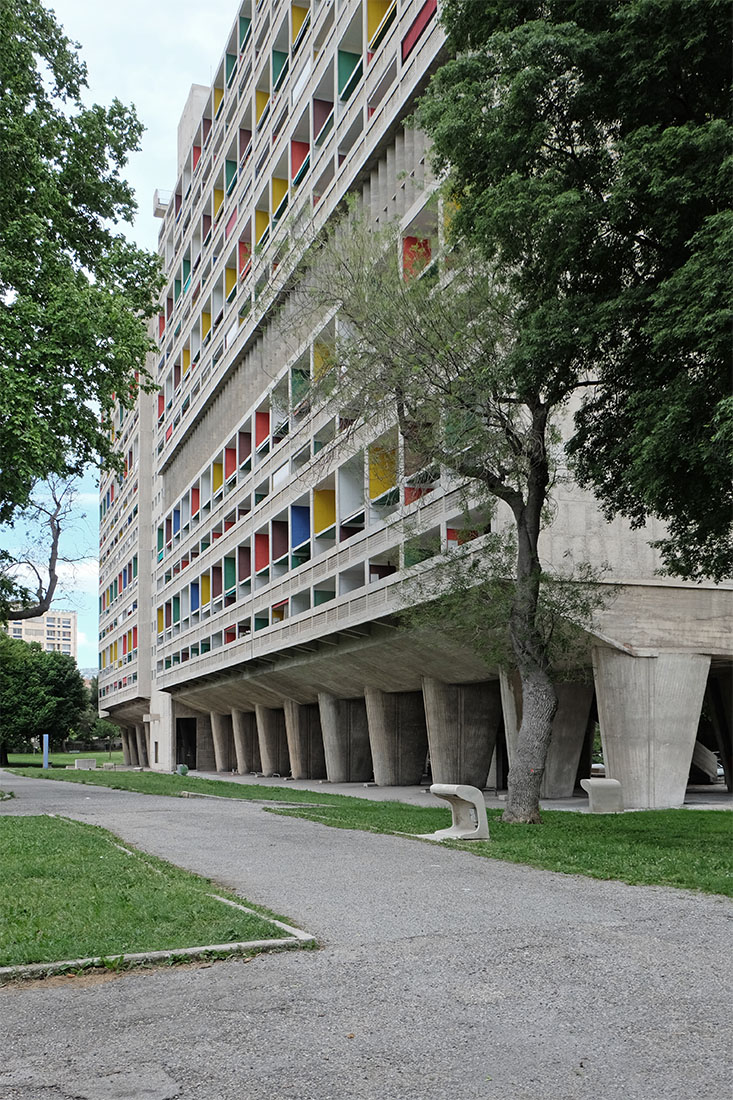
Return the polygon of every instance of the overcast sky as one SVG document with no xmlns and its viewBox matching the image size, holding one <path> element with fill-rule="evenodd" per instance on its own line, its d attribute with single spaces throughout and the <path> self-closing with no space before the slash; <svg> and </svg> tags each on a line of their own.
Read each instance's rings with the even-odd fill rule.
<svg viewBox="0 0 733 1100">
<path fill-rule="evenodd" d="M 170 190 L 176 185 L 177 125 L 192 83 L 210 84 L 238 9 L 238 0 L 127 0 L 118 4 L 85 0 L 58 0 L 50 4 L 69 38 L 81 44 L 80 52 L 88 67 L 88 101 L 108 105 L 115 96 L 126 104 L 134 104 L 146 128 L 141 151 L 132 157 L 125 175 L 136 190 L 139 210 L 131 236 L 138 244 L 155 250 L 160 222 L 151 216 L 154 189 Z M 98 604 L 98 575 L 96 555 L 98 505 L 93 477 L 86 478 L 81 503 L 86 519 L 75 523 L 64 548 L 69 557 L 85 556 L 86 560 L 74 568 L 60 596 L 54 602 L 54 607 L 71 607 L 79 612 L 79 667 L 97 666 Z"/>
<path fill-rule="evenodd" d="M 117 4 L 87 0 L 58 0 L 50 5 L 69 38 L 81 44 L 80 52 L 89 69 L 89 99 L 107 105 L 116 97 L 126 104 L 134 104 L 146 128 L 141 149 L 131 160 L 126 176 L 136 189 L 139 209 L 133 236 L 139 244 L 155 249 L 160 223 L 151 216 L 154 189 L 171 190 L 176 184 L 176 129 L 192 83 L 210 84 L 225 46 L 226 37 L 238 13 L 238 0 L 125 0 Z"/>
</svg>

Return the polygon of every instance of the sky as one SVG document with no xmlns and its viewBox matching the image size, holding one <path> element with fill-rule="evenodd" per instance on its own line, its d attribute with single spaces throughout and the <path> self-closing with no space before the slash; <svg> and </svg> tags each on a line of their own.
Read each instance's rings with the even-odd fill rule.
<svg viewBox="0 0 733 1100">
<path fill-rule="evenodd" d="M 89 88 L 84 99 L 107 105 L 116 97 L 126 104 L 134 104 L 145 127 L 141 151 L 131 157 L 125 175 L 137 193 L 138 213 L 133 229 L 125 231 L 139 246 L 156 249 L 160 222 L 151 215 L 155 188 L 169 192 L 176 184 L 177 126 L 192 83 L 210 84 L 224 49 L 226 38 L 238 12 L 238 0 L 127 0 L 119 5 L 87 0 L 46 0 L 70 39 L 80 44 L 80 55 L 87 64 Z M 98 571 L 96 558 L 98 538 L 98 502 L 95 477 L 89 474 L 81 485 L 76 511 L 62 542 L 62 555 L 81 560 L 61 567 L 62 585 L 53 607 L 77 610 L 79 627 L 79 668 L 97 667 L 98 605 Z"/>
</svg>

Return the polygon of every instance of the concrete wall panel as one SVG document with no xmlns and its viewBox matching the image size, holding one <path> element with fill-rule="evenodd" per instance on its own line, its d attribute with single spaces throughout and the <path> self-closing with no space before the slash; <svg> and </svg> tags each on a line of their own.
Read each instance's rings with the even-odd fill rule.
<svg viewBox="0 0 733 1100">
<path fill-rule="evenodd" d="M 262 770 L 255 713 L 238 710 L 232 710 L 232 723 L 237 770 L 239 774 L 246 774 Z"/>
<path fill-rule="evenodd" d="M 350 782 L 369 781 L 373 773 L 365 700 L 361 699 L 340 699 L 322 692 L 319 696 L 319 705 L 327 776 L 330 782 Z"/>
<path fill-rule="evenodd" d="M 327 774 L 319 708 L 317 704 L 302 705 L 290 700 L 285 700 L 283 705 L 287 740 L 292 776 L 296 779 L 324 779 Z"/>
<path fill-rule="evenodd" d="M 256 709 L 256 718 L 262 771 L 266 775 L 277 775 L 286 776 L 290 774 L 290 764 L 283 710 L 258 705 Z"/>
<path fill-rule="evenodd" d="M 433 782 L 442 783 L 466 783 L 483 789 L 486 783 L 497 734 L 502 717 L 500 685 L 498 681 L 469 684 L 449 684 L 426 676 L 423 680 L 423 693 Z"/>
<path fill-rule="evenodd" d="M 607 776 L 621 781 L 625 806 L 632 808 L 664 808 L 680 806 L 683 801 L 711 659 L 701 654 L 663 653 L 655 657 L 632 657 L 621 651 L 597 647 L 593 655 L 599 718 Z"/>
<path fill-rule="evenodd" d="M 377 688 L 367 687 L 365 691 L 365 696 L 371 752 L 373 761 L 375 782 L 381 786 L 419 784 L 423 774 L 427 753 L 427 730 L 422 692 L 385 693 Z"/>
</svg>

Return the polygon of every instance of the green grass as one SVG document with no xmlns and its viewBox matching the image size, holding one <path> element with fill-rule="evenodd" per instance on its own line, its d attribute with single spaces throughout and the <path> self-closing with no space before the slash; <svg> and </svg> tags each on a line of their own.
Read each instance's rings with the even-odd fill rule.
<svg viewBox="0 0 733 1100">
<path fill-rule="evenodd" d="M 334 794 L 298 790 L 287 787 L 280 788 L 215 780 L 150 771 L 140 772 L 71 771 L 39 772 L 35 770 L 12 767 L 13 773 L 31 778 L 55 780 L 101 786 L 151 795 L 179 796 L 184 791 L 245 800 L 257 800 L 302 803 L 338 804 L 342 802 L 361 802 L 362 800 Z"/>
<path fill-rule="evenodd" d="M 99 768 L 104 763 L 110 762 L 119 764 L 123 764 L 123 754 L 120 750 L 110 753 L 106 751 L 96 752 L 75 752 L 69 753 L 49 752 L 49 765 L 53 767 L 62 768 L 68 765 L 73 766 L 75 759 L 80 758 L 88 759 L 92 758 L 96 759 Z M 8 753 L 9 767 L 25 767 L 42 768 L 43 760 L 42 752 L 35 753 Z"/>
<path fill-rule="evenodd" d="M 664 885 L 733 896 L 733 813 L 724 811 L 681 810 L 649 811 L 619 815 L 594 815 L 555 811 L 544 811 L 542 826 L 507 825 L 500 821 L 500 810 L 488 812 L 491 842 L 448 842 L 453 846 L 479 856 L 526 864 L 563 873 L 574 873 L 602 879 L 615 879 L 633 884 Z M 451 824 L 449 809 L 421 807 L 283 787 L 270 787 L 149 772 L 61 772 L 42 774 L 47 778 L 160 795 L 179 795 L 184 790 L 227 797 L 294 804 L 282 812 L 331 826 L 385 833 L 428 833 Z M 18 772 L 37 777 L 36 771 Z"/>
<path fill-rule="evenodd" d="M 0 895 L 0 967 L 99 956 L 116 957 L 125 953 L 193 947 L 259 939 L 282 938 L 286 933 L 262 918 L 239 911 L 208 896 L 212 892 L 240 901 L 236 896 L 191 873 L 129 847 L 104 829 L 58 817 L 0 817 L 0 878 L 4 886 Z"/>
<path fill-rule="evenodd" d="M 560 811 L 542 811 L 542 826 L 502 823 L 500 810 L 487 810 L 491 841 L 442 842 L 472 854 L 570 874 L 579 874 L 601 879 L 614 879 L 632 884 L 663 885 L 733 896 L 733 813 L 722 811 L 691 811 L 682 809 L 637 812 L 620 815 L 594 815 Z M 288 816 L 297 816 L 331 826 L 387 833 L 430 833 L 451 824 L 449 810 L 356 800 L 359 806 L 288 809 L 278 810 Z"/>
</svg>

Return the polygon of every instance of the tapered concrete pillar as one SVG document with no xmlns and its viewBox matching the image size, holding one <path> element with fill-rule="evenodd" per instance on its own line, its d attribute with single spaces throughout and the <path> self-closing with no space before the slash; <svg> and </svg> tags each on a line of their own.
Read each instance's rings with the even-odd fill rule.
<svg viewBox="0 0 733 1100">
<path fill-rule="evenodd" d="M 290 774 L 290 766 L 284 716 L 283 710 L 257 705 L 256 710 L 256 719 L 262 771 L 266 776 L 277 775 L 286 776 Z"/>
<path fill-rule="evenodd" d="M 222 714 L 215 712 L 211 712 L 211 725 L 215 762 L 217 772 L 231 772 L 235 764 L 234 744 L 232 728 L 232 719 L 230 714 Z"/>
<path fill-rule="evenodd" d="M 553 722 L 552 736 L 541 787 L 541 796 L 547 798 L 563 798 L 572 797 L 592 706 L 594 689 L 592 683 L 556 683 L 558 706 Z"/>
<path fill-rule="evenodd" d="M 558 701 L 558 707 L 553 722 L 551 742 L 547 757 L 541 790 L 542 798 L 572 797 L 593 701 L 593 684 L 580 682 L 560 682 L 555 685 Z M 507 672 L 501 671 L 500 676 L 502 705 L 508 760 L 511 768 L 515 752 L 518 732 L 522 722 L 522 699 L 521 682 L 516 671 Z"/>
<path fill-rule="evenodd" d="M 134 767 L 140 766 L 137 747 L 136 731 L 134 727 L 128 727 L 127 732 L 129 760 L 130 765 Z"/>
<path fill-rule="evenodd" d="M 340 699 L 324 692 L 318 696 L 327 776 L 330 782 L 363 782 L 371 780 L 373 772 L 365 700 L 361 699 Z"/>
<path fill-rule="evenodd" d="M 516 746 L 518 731 L 521 725 L 522 709 L 522 695 L 520 678 L 516 670 L 508 671 L 502 669 L 499 674 L 499 678 L 504 727 L 508 763 L 510 770 L 513 762 Z"/>
<path fill-rule="evenodd" d="M 711 659 L 701 654 L 662 653 L 656 657 L 633 657 L 614 649 L 597 647 L 592 651 L 599 720 L 607 776 L 621 781 L 625 807 L 630 808 L 667 808 L 680 806 L 683 801 Z"/>
<path fill-rule="evenodd" d="M 210 715 L 199 714 L 196 718 L 196 771 L 217 771 Z"/>
<path fill-rule="evenodd" d="M 497 734 L 502 717 L 500 685 L 498 681 L 467 684 L 450 684 L 427 677 L 423 679 L 423 695 L 433 781 L 437 783 L 455 783 L 468 784 L 483 789 L 486 783 Z"/>
<path fill-rule="evenodd" d="M 130 766 L 131 762 L 129 731 L 127 728 L 121 728 L 121 736 L 123 756 L 123 763 Z"/>
<path fill-rule="evenodd" d="M 365 694 L 369 738 L 374 769 L 374 780 L 379 786 L 419 784 L 423 774 L 427 755 L 427 730 L 422 692 L 386 693 L 376 688 L 366 687 Z"/>
<path fill-rule="evenodd" d="M 238 774 L 246 774 L 262 770 L 260 758 L 256 719 L 255 713 L 238 710 L 233 710 L 231 715 L 237 768 Z"/>
<path fill-rule="evenodd" d="M 301 705 L 291 700 L 285 700 L 283 705 L 287 740 L 292 778 L 297 779 L 326 779 L 326 770 L 324 748 L 318 704 Z"/>
<path fill-rule="evenodd" d="M 145 726 L 142 724 L 137 724 L 135 728 L 137 751 L 139 765 L 143 767 L 149 767 L 145 734 Z"/>
</svg>

